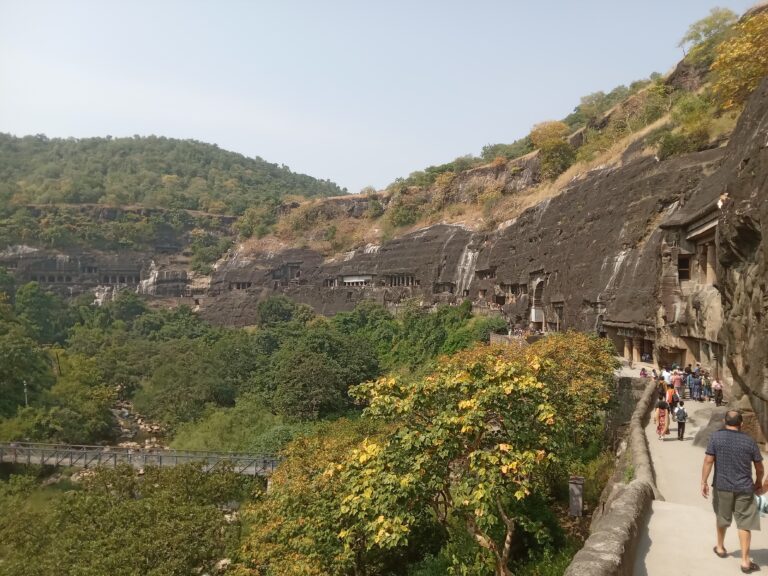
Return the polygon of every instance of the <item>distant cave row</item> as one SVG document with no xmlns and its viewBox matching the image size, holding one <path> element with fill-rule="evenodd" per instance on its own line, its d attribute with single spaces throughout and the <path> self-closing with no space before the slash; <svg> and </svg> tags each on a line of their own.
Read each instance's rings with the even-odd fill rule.
<svg viewBox="0 0 768 576">
<path fill-rule="evenodd" d="M 91 283 L 95 281 L 110 285 L 137 285 L 141 280 L 140 275 L 136 274 L 124 274 L 104 275 L 95 278 L 91 277 L 83 278 L 65 274 L 29 274 L 29 281 L 41 283 L 54 284 L 67 284 L 85 282 Z"/>
<path fill-rule="evenodd" d="M 344 287 L 365 287 L 369 286 L 380 287 L 419 287 L 421 282 L 412 275 L 408 274 L 385 275 L 376 281 L 375 275 L 365 274 L 359 275 L 350 275 L 327 278 L 323 280 L 323 287 L 327 288 Z"/>
</svg>

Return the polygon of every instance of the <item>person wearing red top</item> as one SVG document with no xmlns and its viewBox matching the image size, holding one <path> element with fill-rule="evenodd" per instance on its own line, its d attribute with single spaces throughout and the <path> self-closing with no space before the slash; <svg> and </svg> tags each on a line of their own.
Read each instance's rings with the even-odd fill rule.
<svg viewBox="0 0 768 576">
<path fill-rule="evenodd" d="M 670 380 L 673 386 L 675 391 L 678 395 L 679 398 L 683 399 L 683 376 L 679 370 L 675 370 L 672 375 Z"/>
</svg>

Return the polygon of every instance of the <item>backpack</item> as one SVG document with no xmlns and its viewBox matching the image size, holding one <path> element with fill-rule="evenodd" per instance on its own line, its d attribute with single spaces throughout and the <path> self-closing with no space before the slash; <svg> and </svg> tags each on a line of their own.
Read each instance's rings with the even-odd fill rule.
<svg viewBox="0 0 768 576">
<path fill-rule="evenodd" d="M 680 398 L 676 391 L 675 393 L 674 391 L 672 398 L 673 403 L 677 404 L 680 400 Z"/>
<path fill-rule="evenodd" d="M 678 407 L 675 412 L 676 418 L 678 422 L 686 422 L 687 418 L 687 414 L 684 408 L 682 407 Z"/>
</svg>

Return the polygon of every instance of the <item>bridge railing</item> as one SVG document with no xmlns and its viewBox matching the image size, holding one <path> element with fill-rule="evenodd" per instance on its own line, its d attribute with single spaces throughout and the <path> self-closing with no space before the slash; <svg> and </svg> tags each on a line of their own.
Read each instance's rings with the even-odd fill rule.
<svg viewBox="0 0 768 576">
<path fill-rule="evenodd" d="M 15 442 L 13 443 L 0 443 L 0 463 L 29 464 L 81 467 L 105 466 L 114 467 L 120 464 L 127 464 L 137 468 L 143 468 L 150 465 L 166 467 L 195 462 L 201 464 L 206 472 L 230 464 L 236 473 L 251 475 L 270 475 L 278 465 L 278 459 L 270 455 L 259 455 L 236 453 L 224 453 L 201 451 L 187 451 L 135 449 L 105 446 L 71 445 Z"/>
</svg>

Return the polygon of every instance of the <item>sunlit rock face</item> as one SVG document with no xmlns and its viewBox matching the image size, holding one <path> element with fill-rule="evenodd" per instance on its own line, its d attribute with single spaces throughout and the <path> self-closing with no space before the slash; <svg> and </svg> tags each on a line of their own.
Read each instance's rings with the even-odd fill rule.
<svg viewBox="0 0 768 576">
<path fill-rule="evenodd" d="M 476 312 L 504 315 L 511 324 L 546 330 L 574 329 L 603 332 L 613 337 L 620 326 L 639 331 L 652 343 L 656 312 L 656 291 L 662 235 L 658 224 L 694 193 L 704 177 L 718 166 L 723 151 L 714 150 L 658 162 L 652 156 L 631 160 L 619 168 L 595 170 L 572 182 L 565 192 L 526 211 L 499 230 L 482 234 L 454 225 L 435 225 L 384 242 L 379 246 L 367 245 L 328 261 L 312 250 L 299 249 L 245 254 L 236 251 L 218 267 L 211 282 L 211 295 L 201 313 L 208 319 L 222 323 L 241 325 L 255 322 L 257 302 L 273 293 L 282 293 L 325 314 L 352 309 L 361 299 L 372 299 L 394 309 L 411 297 L 425 306 L 471 299 Z"/>
<path fill-rule="evenodd" d="M 746 395 L 758 417 L 763 432 L 768 431 L 768 322 L 768 182 L 768 80 L 764 80 L 745 108 L 731 142 L 726 163 L 717 176 L 722 195 L 722 211 L 719 223 L 718 259 L 723 271 L 722 287 L 724 298 L 724 332 L 727 349 L 727 362 L 734 380 Z"/>
</svg>

